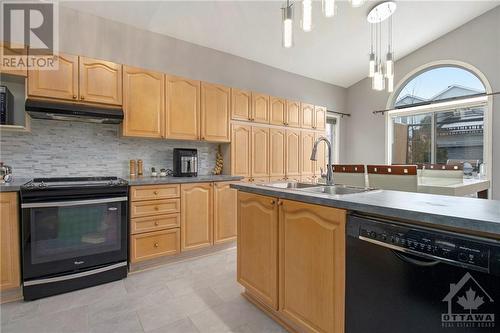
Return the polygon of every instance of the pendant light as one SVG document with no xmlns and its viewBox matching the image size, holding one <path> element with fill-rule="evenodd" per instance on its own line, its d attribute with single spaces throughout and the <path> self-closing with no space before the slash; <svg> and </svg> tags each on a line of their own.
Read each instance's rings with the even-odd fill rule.
<svg viewBox="0 0 500 333">
<path fill-rule="evenodd" d="M 370 25 L 371 43 L 370 47 L 369 62 L 369 72 L 368 77 L 373 78 L 375 73 L 375 57 L 373 43 L 374 36 L 373 29 L 373 25 Z"/>
<path fill-rule="evenodd" d="M 308 32 L 312 30 L 312 0 L 303 0 L 302 3 L 302 14 L 301 27 L 303 31 Z"/>
<path fill-rule="evenodd" d="M 324 17 L 329 18 L 333 17 L 335 14 L 335 0 L 322 0 L 322 10 Z"/>
<path fill-rule="evenodd" d="M 282 44 L 284 48 L 291 48 L 293 45 L 293 3 L 291 4 L 289 0 L 286 1 L 286 6 L 282 8 Z"/>
<path fill-rule="evenodd" d="M 355 8 L 363 6 L 363 5 L 365 2 L 365 0 L 350 0 L 351 4 L 352 7 Z"/>
</svg>

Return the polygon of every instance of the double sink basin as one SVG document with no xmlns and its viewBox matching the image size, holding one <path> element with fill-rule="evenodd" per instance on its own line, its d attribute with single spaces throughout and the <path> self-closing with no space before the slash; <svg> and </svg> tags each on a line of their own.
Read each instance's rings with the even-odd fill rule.
<svg viewBox="0 0 500 333">
<path fill-rule="evenodd" d="M 259 184 L 260 186 L 281 189 L 293 190 L 303 192 L 323 194 L 336 195 L 341 195 L 361 193 L 372 191 L 375 189 L 367 188 L 355 187 L 343 185 L 329 185 L 308 183 L 294 182 L 274 182 L 272 183 L 267 183 Z"/>
</svg>

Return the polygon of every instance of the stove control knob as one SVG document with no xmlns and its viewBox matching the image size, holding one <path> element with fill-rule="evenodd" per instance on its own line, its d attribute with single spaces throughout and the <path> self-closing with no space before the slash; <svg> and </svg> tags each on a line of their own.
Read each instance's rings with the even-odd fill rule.
<svg viewBox="0 0 500 333">
<path fill-rule="evenodd" d="M 48 186 L 42 181 L 38 186 L 41 188 L 45 188 Z"/>
<path fill-rule="evenodd" d="M 458 259 L 461 261 L 467 261 L 468 259 L 468 257 L 466 253 L 461 252 L 461 253 L 458 254 Z"/>
<path fill-rule="evenodd" d="M 377 232 L 371 231 L 369 234 L 370 237 L 375 238 L 376 238 L 377 234 L 375 233 Z"/>
</svg>

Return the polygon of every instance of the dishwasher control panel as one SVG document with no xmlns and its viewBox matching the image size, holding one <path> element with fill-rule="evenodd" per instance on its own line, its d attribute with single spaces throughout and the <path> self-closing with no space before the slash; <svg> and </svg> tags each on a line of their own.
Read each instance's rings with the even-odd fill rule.
<svg viewBox="0 0 500 333">
<path fill-rule="evenodd" d="M 359 226 L 359 238 L 368 241 L 389 247 L 396 250 L 426 257 L 454 263 L 462 266 L 469 267 L 486 271 L 489 269 L 489 258 L 490 254 L 489 247 L 483 243 L 476 242 L 472 239 L 449 233 L 404 226 L 396 224 L 380 223 L 364 220 Z"/>
</svg>

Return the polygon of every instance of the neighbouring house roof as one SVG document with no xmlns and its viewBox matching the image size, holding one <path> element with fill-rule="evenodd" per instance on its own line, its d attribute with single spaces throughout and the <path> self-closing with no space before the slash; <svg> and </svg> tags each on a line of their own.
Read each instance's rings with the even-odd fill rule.
<svg viewBox="0 0 500 333">
<path fill-rule="evenodd" d="M 426 101 L 432 101 L 450 98 L 455 97 L 471 95 L 483 93 L 485 92 L 480 90 L 459 85 L 450 85 L 445 89 L 441 91 L 432 97 L 428 99 L 411 94 L 406 94 L 402 96 L 396 101 L 395 106 L 408 105 L 414 104 Z"/>
</svg>

